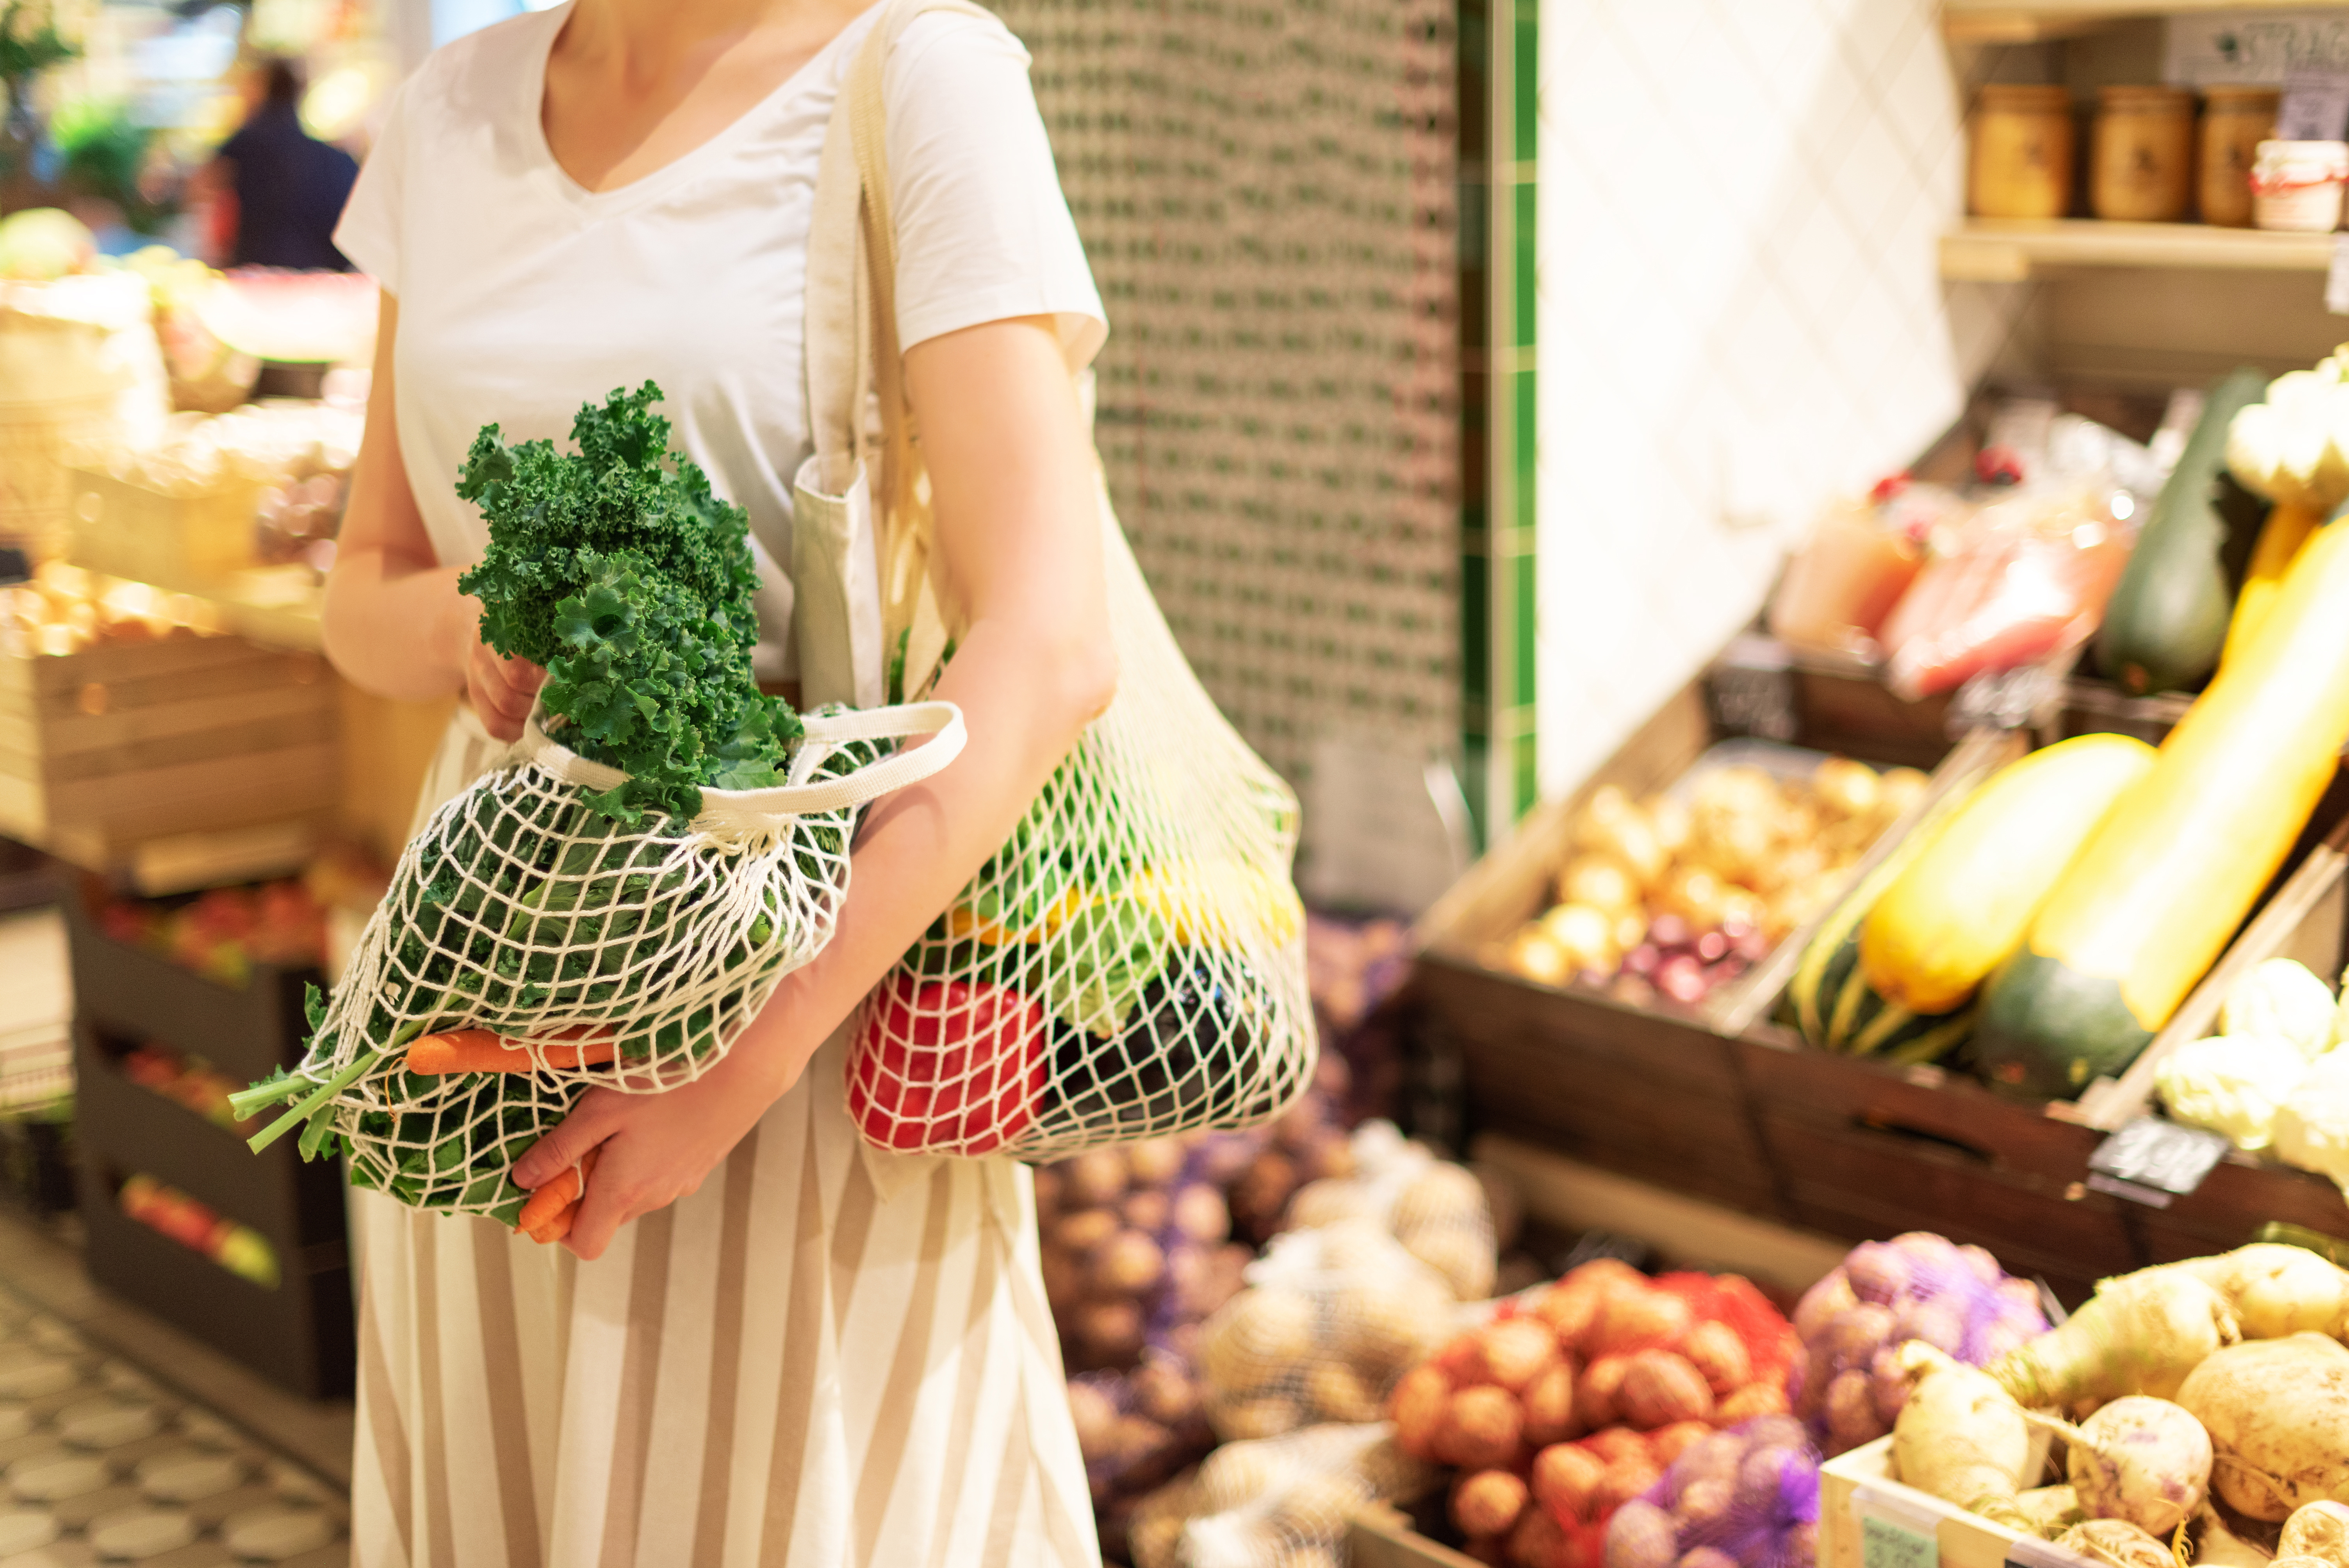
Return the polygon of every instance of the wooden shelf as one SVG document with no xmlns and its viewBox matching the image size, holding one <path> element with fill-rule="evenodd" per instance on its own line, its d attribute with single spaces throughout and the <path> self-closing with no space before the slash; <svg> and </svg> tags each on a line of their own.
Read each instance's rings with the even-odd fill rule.
<svg viewBox="0 0 2349 1568">
<path fill-rule="evenodd" d="M 2323 273 L 2329 269 L 2336 236 L 2230 229 L 2194 223 L 2133 223 L 2085 220 L 2026 221 L 1969 219 L 1940 241 L 1940 274 L 1951 281 L 2018 282 L 2052 271 L 2087 267 L 2114 267 Z"/>
<path fill-rule="evenodd" d="M 2084 35 L 2124 21 L 2164 15 L 2278 10 L 2349 10 L 2349 0 L 2288 0 L 2280 6 L 2275 0 L 2041 0 L 2038 4 L 2013 0 L 1942 0 L 1943 35 L 1952 42 L 1995 44 L 2026 43 Z"/>
</svg>

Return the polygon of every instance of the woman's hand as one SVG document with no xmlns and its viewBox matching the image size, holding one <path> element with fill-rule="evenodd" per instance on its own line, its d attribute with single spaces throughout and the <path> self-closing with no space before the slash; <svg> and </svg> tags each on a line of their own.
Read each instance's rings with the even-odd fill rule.
<svg viewBox="0 0 2349 1568">
<path fill-rule="evenodd" d="M 523 659 L 504 657 L 487 645 L 479 635 L 479 603 L 468 596 L 460 600 L 460 622 L 455 635 L 459 644 L 458 660 L 464 674 L 467 699 L 484 727 L 494 738 L 509 742 L 520 738 L 536 696 L 547 676 L 543 667 Z"/>
<path fill-rule="evenodd" d="M 600 1257 L 621 1225 L 690 1195 L 730 1152 L 786 1087 L 772 1069 L 774 1058 L 746 1037 L 694 1081 L 655 1093 L 628 1093 L 600 1087 L 588 1090 L 563 1122 L 543 1136 L 512 1168 L 516 1183 L 533 1191 L 601 1146 L 564 1245 L 583 1261 Z"/>
</svg>

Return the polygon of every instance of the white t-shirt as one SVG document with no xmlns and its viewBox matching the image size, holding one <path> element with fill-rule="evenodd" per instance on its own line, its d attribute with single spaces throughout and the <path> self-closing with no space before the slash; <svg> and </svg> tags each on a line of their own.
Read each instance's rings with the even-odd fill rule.
<svg viewBox="0 0 2349 1568">
<path fill-rule="evenodd" d="M 541 123 L 544 66 L 569 5 L 494 25 L 437 51 L 401 88 L 336 232 L 337 247 L 398 299 L 396 413 L 406 472 L 440 563 L 469 566 L 484 552 L 486 528 L 453 487 L 477 430 L 495 421 L 509 440 L 566 438 L 580 404 L 651 379 L 662 388 L 674 443 L 707 470 L 715 490 L 746 509 L 760 564 L 762 678 L 788 672 L 791 543 L 792 478 L 811 451 L 802 329 L 805 248 L 822 146 L 839 85 L 880 8 L 863 14 L 788 81 L 719 135 L 662 169 L 614 191 L 589 192 L 566 175 L 550 154 Z M 1003 25 L 956 12 L 917 16 L 894 45 L 884 72 L 888 156 L 900 252 L 895 310 L 903 346 L 1009 316 L 1053 315 L 1072 371 L 1088 363 L 1107 334 L 1103 312 L 1070 215 L 1027 75 L 1029 56 Z"/>
</svg>

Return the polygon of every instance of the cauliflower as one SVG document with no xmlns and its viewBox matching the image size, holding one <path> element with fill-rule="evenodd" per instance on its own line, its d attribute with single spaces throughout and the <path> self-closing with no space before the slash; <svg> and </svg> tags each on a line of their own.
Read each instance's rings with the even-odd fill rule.
<svg viewBox="0 0 2349 1568">
<path fill-rule="evenodd" d="M 2227 466 L 2240 483 L 2269 500 L 2300 504 L 2325 516 L 2349 494 L 2349 364 L 2338 352 L 2311 370 L 2288 372 L 2268 387 L 2264 402 L 2241 408 L 2230 422 L 2227 444 Z"/>
<path fill-rule="evenodd" d="M 2319 1059 L 2288 1097 L 2273 1121 L 2274 1151 L 2288 1163 L 2333 1179 L 2349 1197 L 2349 1051 L 2334 1051 Z"/>
<path fill-rule="evenodd" d="M 2263 961 L 2232 988 L 2221 1007 L 2220 1034 L 2230 1037 L 2253 1036 L 2286 1041 L 2296 1047 L 2305 1059 L 2312 1060 L 2333 1046 L 2335 1037 L 2334 999 L 2329 987 L 2300 963 L 2283 957 Z"/>
<path fill-rule="evenodd" d="M 2289 1042 L 2264 1036 L 2220 1036 L 2185 1045 L 2159 1064 L 2156 1075 L 2157 1089 L 2174 1120 L 2222 1133 L 2246 1151 L 2268 1148 L 2279 1109 L 2311 1070 L 2307 1059 Z"/>
</svg>

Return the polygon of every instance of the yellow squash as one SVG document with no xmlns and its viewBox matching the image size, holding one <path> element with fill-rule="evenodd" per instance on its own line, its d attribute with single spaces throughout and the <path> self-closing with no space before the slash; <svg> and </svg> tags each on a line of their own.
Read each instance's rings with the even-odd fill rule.
<svg viewBox="0 0 2349 1568">
<path fill-rule="evenodd" d="M 2285 502 L 2272 508 L 2259 534 L 2233 611 L 2220 658 L 2220 668 L 2240 654 L 2252 630 L 2267 616 L 2290 567 L 2323 519 L 2307 508 Z"/>
<path fill-rule="evenodd" d="M 2337 518 L 2315 532 L 2292 563 L 2269 613 L 2168 738 L 2150 773 L 2126 793 L 2060 878 L 2023 946 L 1985 985 L 1976 1054 L 1991 1081 L 2019 1094 L 2075 1096 L 2099 1074 L 2116 1073 L 2145 1047 L 2217 957 L 2292 846 L 2333 777 L 2349 729 L 2349 521 Z"/>
<path fill-rule="evenodd" d="M 1986 781 L 1937 832 L 1877 902 L 1863 923 L 1858 959 L 1868 985 L 1891 1003 L 1917 1014 L 1942 1014 L 1961 1006 L 1996 966 L 2017 948 L 2064 868 L 2126 789 L 2151 770 L 2155 748 L 2131 737 L 2095 733 L 2065 740 L 2012 763 Z"/>
</svg>

